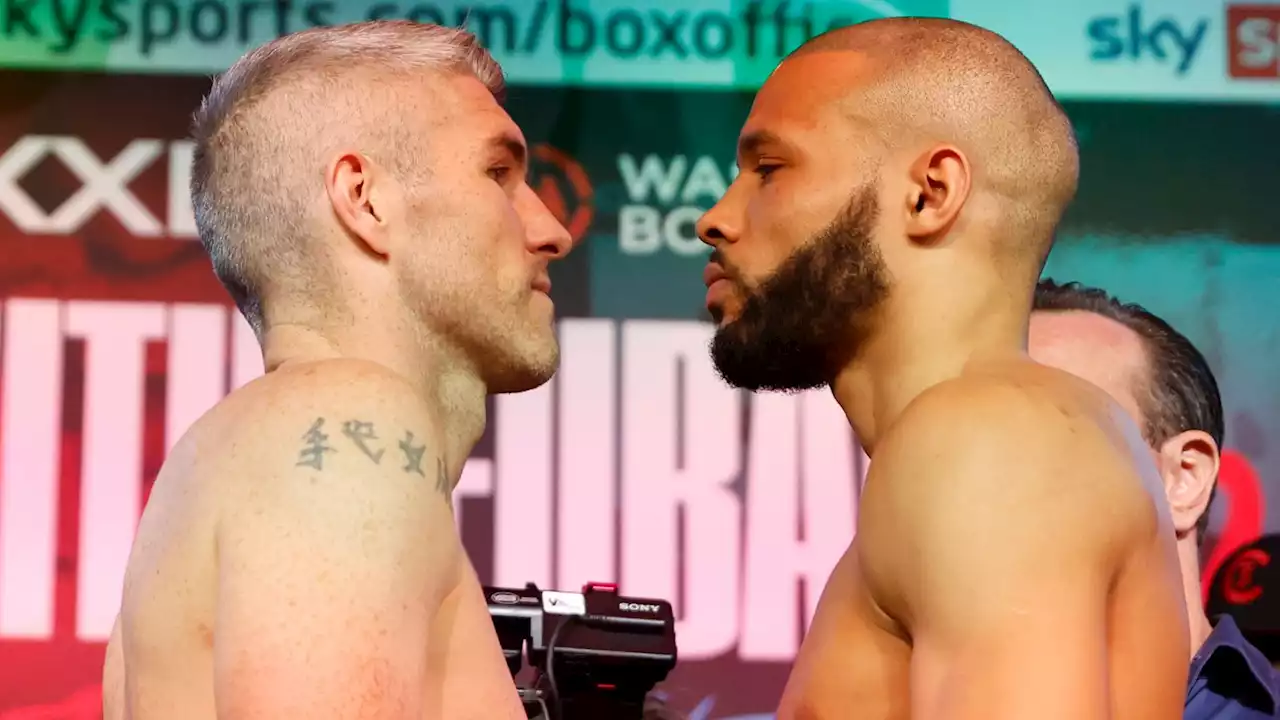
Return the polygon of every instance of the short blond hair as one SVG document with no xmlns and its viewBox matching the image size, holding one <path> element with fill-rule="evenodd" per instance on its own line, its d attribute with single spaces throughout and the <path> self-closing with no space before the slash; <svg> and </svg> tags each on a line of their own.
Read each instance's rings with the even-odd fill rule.
<svg viewBox="0 0 1280 720">
<path fill-rule="evenodd" d="M 190 187 L 198 233 L 217 276 L 260 338 L 264 329 L 263 295 L 269 288 L 314 280 L 316 248 L 305 247 L 310 233 L 307 198 L 329 143 L 353 142 L 395 170 L 409 168 L 413 154 L 399 118 L 396 90 L 386 81 L 427 72 L 473 75 L 500 101 L 506 89 L 502 69 L 472 33 L 464 30 L 406 21 L 374 21 L 337 26 L 320 27 L 284 36 L 250 51 L 217 78 L 192 120 L 195 145 Z"/>
</svg>

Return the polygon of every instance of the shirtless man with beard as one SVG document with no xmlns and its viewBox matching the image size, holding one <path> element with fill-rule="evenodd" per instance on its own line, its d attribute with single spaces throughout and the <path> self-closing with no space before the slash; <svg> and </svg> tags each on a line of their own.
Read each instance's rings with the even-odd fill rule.
<svg viewBox="0 0 1280 720">
<path fill-rule="evenodd" d="M 1158 474 L 1139 428 L 1105 392 L 1065 372 L 1036 364 L 1025 354 L 1033 293 L 1061 216 L 1077 189 L 1078 155 L 1072 127 L 1033 66 L 1008 42 L 988 31 L 952 20 L 895 18 L 839 29 L 812 40 L 783 61 L 758 93 L 737 145 L 741 172 L 721 200 L 699 221 L 699 234 L 714 250 L 706 273 L 708 306 L 718 325 L 711 355 L 727 383 L 754 391 L 792 391 L 829 386 L 872 461 L 858 511 L 858 535 L 830 577 L 781 701 L 779 720 L 1099 720 L 1181 718 L 1187 676 L 1188 636 L 1174 528 Z"/>
</svg>

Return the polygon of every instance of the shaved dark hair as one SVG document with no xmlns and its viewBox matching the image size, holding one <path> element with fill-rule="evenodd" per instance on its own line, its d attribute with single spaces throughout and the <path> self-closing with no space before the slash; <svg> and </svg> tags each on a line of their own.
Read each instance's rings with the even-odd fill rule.
<svg viewBox="0 0 1280 720">
<path fill-rule="evenodd" d="M 1012 260 L 1018 269 L 1039 276 L 1052 244 L 1056 228 L 1077 189 L 1079 170 L 1078 146 L 1071 123 L 1034 66 L 1016 47 L 995 33 L 964 22 L 935 18 L 887 18 L 836 29 L 815 37 L 792 53 L 792 57 L 821 52 L 850 52 L 868 66 L 867 81 L 852 90 L 847 114 L 873 129 L 889 148 L 924 141 L 951 142 L 967 154 L 975 188 L 996 199 L 1001 227 L 997 229 L 994 248 L 1003 260 Z"/>
</svg>

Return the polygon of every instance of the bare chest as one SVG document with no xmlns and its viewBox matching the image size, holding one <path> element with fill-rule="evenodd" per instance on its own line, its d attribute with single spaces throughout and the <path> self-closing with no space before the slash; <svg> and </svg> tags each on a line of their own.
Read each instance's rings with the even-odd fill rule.
<svg viewBox="0 0 1280 720">
<path fill-rule="evenodd" d="M 855 549 L 851 547 L 837 565 L 825 590 L 813 622 L 803 642 L 779 709 L 778 720 L 819 720 L 855 717 L 870 720 L 896 720 L 910 717 L 909 692 L 910 645 L 875 606 L 867 587 Z"/>
</svg>

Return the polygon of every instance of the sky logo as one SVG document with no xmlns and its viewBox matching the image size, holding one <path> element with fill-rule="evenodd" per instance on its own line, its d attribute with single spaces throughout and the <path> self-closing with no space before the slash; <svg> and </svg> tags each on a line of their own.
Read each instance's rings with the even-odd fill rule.
<svg viewBox="0 0 1280 720">
<path fill-rule="evenodd" d="M 1187 73 L 1194 63 L 1208 31 L 1209 19 L 1202 19 L 1189 26 L 1181 24 L 1171 16 L 1152 16 L 1144 13 L 1141 4 L 1132 4 L 1124 14 L 1101 16 L 1091 19 L 1086 27 L 1086 33 L 1090 43 L 1090 57 L 1097 62 L 1151 62 L 1172 67 L 1176 75 L 1181 76 Z"/>
</svg>

